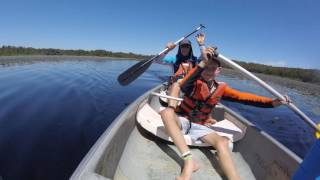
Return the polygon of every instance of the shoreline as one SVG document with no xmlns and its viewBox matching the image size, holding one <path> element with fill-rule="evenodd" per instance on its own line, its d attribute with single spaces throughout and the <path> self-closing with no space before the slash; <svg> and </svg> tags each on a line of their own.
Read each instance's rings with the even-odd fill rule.
<svg viewBox="0 0 320 180">
<path fill-rule="evenodd" d="M 284 77 L 277 76 L 273 75 L 258 73 L 252 73 L 255 75 L 259 78 L 266 82 L 266 83 L 270 82 L 293 89 L 295 89 L 305 95 L 318 96 L 320 96 L 320 85 L 316 84 L 308 83 L 309 82 L 304 82 L 297 80 Z M 221 75 L 231 76 L 235 76 L 242 79 L 249 79 L 237 71 L 233 69 L 228 69 L 224 68 L 226 69 L 222 69 Z"/>
<path fill-rule="evenodd" d="M 14 55 L 12 56 L 0 56 L 0 64 L 3 63 L 12 63 L 12 61 L 17 62 L 25 60 L 29 58 L 36 58 L 33 60 L 38 60 L 42 58 L 55 59 L 61 59 L 65 60 L 65 58 L 71 58 L 71 60 L 77 58 L 83 58 L 100 59 L 104 59 L 123 60 L 142 60 L 144 59 L 131 58 L 121 57 L 103 56 L 95 56 L 71 55 Z M 43 59 L 41 59 L 45 61 L 47 60 Z"/>
<path fill-rule="evenodd" d="M 23 55 L 19 56 L 15 55 L 13 56 L 0 56 L 0 66 L 6 67 L 14 65 L 25 64 L 30 64 L 40 62 L 52 62 L 71 61 L 78 61 L 87 60 L 98 61 L 119 60 L 119 61 L 126 60 L 131 60 L 140 61 L 144 59 L 128 58 L 117 57 L 105 56 L 84 56 L 64 55 Z"/>
<path fill-rule="evenodd" d="M 144 59 L 128 58 L 117 57 L 103 56 L 85 56 L 63 55 L 18 55 L 20 56 L 14 55 L 16 56 L 0 56 L 0 67 L 2 66 L 4 67 L 19 64 L 30 64 L 38 62 L 62 61 L 67 60 L 73 61 L 90 60 L 98 60 L 96 61 L 105 60 L 131 60 L 140 61 Z M 275 83 L 284 86 L 295 89 L 302 92 L 307 95 L 313 95 L 320 96 L 320 85 L 301 81 L 284 77 L 260 73 L 253 73 L 263 80 L 263 81 Z M 240 78 L 248 79 L 237 71 L 232 69 L 223 68 L 221 75 L 236 76 Z"/>
</svg>

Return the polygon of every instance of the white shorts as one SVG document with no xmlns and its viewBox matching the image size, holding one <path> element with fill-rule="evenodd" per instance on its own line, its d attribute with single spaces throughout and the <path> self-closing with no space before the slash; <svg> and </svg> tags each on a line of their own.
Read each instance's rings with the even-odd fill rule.
<svg viewBox="0 0 320 180">
<path fill-rule="evenodd" d="M 197 141 L 199 140 L 202 141 L 201 138 L 211 133 L 217 133 L 214 130 L 207 127 L 206 126 L 194 123 L 192 123 L 191 128 L 189 131 L 188 135 L 190 136 L 192 140 Z M 181 128 L 184 134 L 187 132 L 190 127 L 190 123 L 189 120 L 184 117 L 179 116 L 179 117 Z"/>
</svg>

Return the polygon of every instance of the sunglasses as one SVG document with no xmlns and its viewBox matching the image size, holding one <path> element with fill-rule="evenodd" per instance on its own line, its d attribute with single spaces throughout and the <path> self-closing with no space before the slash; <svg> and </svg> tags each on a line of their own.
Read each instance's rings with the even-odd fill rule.
<svg viewBox="0 0 320 180">
<path fill-rule="evenodd" d="M 190 48 L 190 45 L 186 44 L 184 44 L 179 47 L 183 48 Z"/>
</svg>

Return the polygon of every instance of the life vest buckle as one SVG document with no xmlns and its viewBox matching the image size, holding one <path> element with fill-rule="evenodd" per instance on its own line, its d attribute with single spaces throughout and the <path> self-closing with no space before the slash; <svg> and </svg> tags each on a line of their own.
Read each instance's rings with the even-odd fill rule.
<svg viewBox="0 0 320 180">
<path fill-rule="evenodd" d="M 198 118 L 198 116 L 203 112 L 201 112 L 197 109 L 192 109 L 194 110 L 190 111 L 189 115 L 190 119 L 190 121 L 195 122 L 202 122 L 202 119 Z"/>
</svg>

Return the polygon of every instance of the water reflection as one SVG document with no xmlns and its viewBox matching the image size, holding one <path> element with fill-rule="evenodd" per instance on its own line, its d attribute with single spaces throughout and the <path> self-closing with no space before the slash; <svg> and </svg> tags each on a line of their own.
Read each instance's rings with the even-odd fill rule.
<svg viewBox="0 0 320 180">
<path fill-rule="evenodd" d="M 10 65 L 0 65 L 0 163 L 0 175 L 5 179 L 67 179 L 96 140 L 124 108 L 144 92 L 166 80 L 168 75 L 171 71 L 166 67 L 158 65 L 152 65 L 150 69 L 130 85 L 125 87 L 120 86 L 116 80 L 118 74 L 136 62 L 125 60 L 109 60 L 104 58 L 54 57 L 30 57 L 23 57 L 22 62 L 10 59 Z M 241 114 L 260 128 L 264 130 L 301 156 L 305 154 L 314 140 L 311 129 L 286 107 L 280 107 L 276 109 L 267 109 L 252 107 L 230 102 L 222 102 Z M 320 119 L 319 108 L 320 101 L 319 97 L 302 95 L 299 91 L 276 84 L 271 84 L 277 89 L 288 94 L 296 104 L 300 108 L 312 119 Z M 264 91 L 251 81 L 241 78 L 236 74 L 226 76 L 221 76 L 220 80 L 228 82 L 234 88 L 259 94 L 269 96 L 268 92 Z"/>
</svg>

